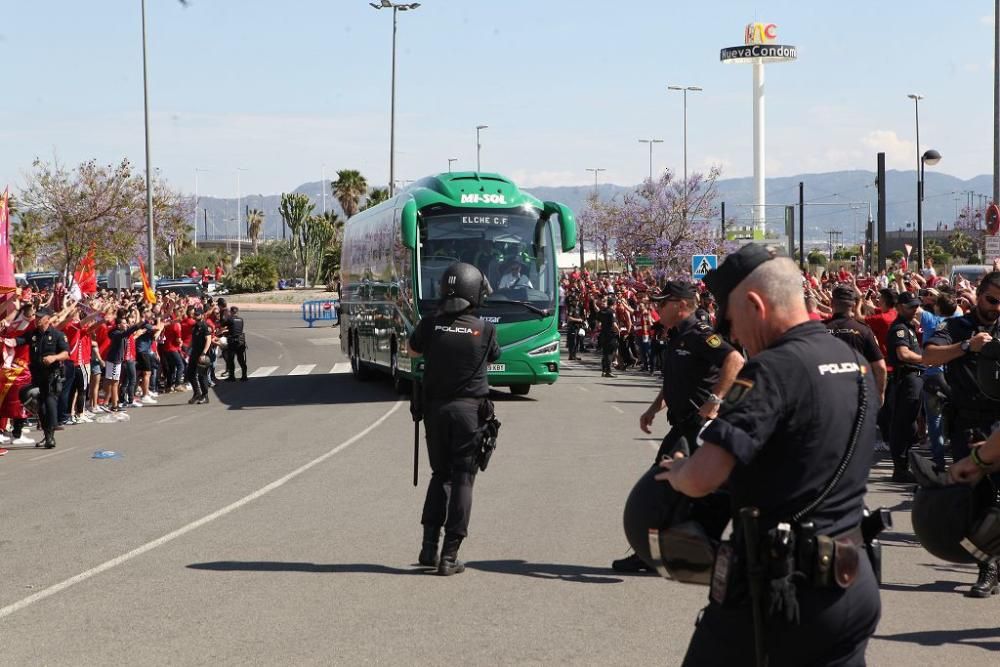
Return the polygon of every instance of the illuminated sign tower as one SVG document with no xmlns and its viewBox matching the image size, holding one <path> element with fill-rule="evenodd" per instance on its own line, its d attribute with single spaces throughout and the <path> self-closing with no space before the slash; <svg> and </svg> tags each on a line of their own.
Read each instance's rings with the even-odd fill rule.
<svg viewBox="0 0 1000 667">
<path fill-rule="evenodd" d="M 751 23 L 746 26 L 743 46 L 723 48 L 720 53 L 720 60 L 725 63 L 750 63 L 753 67 L 753 148 L 754 204 L 752 211 L 754 238 L 763 238 L 766 215 L 765 174 L 765 129 L 764 64 L 768 62 L 787 62 L 797 59 L 796 47 L 777 44 L 777 28 L 775 24 Z"/>
</svg>

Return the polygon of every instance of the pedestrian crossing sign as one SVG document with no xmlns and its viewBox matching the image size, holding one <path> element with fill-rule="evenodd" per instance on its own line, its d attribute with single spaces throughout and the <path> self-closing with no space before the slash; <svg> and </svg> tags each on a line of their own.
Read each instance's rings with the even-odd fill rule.
<svg viewBox="0 0 1000 667">
<path fill-rule="evenodd" d="M 692 255 L 692 274 L 694 279 L 699 280 L 703 279 L 708 272 L 717 268 L 718 264 L 717 255 Z"/>
</svg>

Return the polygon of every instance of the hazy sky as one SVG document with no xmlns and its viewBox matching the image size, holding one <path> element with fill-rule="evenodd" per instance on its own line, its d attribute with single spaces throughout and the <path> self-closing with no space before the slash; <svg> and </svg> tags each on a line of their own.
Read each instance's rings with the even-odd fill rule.
<svg viewBox="0 0 1000 667">
<path fill-rule="evenodd" d="M 426 0 L 418 10 L 399 14 L 396 179 L 412 179 L 447 169 L 447 157 L 457 158 L 456 170 L 476 167 L 475 126 L 483 123 L 482 169 L 499 171 L 527 186 L 592 183 L 587 167 L 603 167 L 602 181 L 632 185 L 648 173 L 648 150 L 637 138 L 663 138 L 654 153 L 654 167 L 682 169 L 682 99 L 667 84 L 701 85 L 705 92 L 689 94 L 689 170 L 720 164 L 724 177 L 751 175 L 751 68 L 719 63 L 719 48 L 742 44 L 744 24 L 754 20 L 777 23 L 779 43 L 798 46 L 799 61 L 766 67 L 768 176 L 874 167 L 876 151 L 886 151 L 890 168 L 914 168 L 914 104 L 905 94 L 921 92 L 921 144 L 943 153 L 938 170 L 965 178 L 992 171 L 992 1 L 941 0 L 805 2 L 546 0 Z M 341 168 L 359 168 L 373 185 L 387 182 L 392 13 L 372 9 L 365 0 L 191 0 L 186 8 L 176 0 L 147 0 L 153 164 L 176 186 L 192 192 L 198 167 L 200 193 L 234 197 L 236 168 L 241 166 L 242 193 L 278 193 Z M 21 184 L 34 156 L 75 164 L 88 158 L 111 163 L 125 156 L 143 165 L 140 0 L 3 0 L 0 15 L 0 59 L 4 64 L 6 96 L 0 108 L 0 183 Z"/>
</svg>

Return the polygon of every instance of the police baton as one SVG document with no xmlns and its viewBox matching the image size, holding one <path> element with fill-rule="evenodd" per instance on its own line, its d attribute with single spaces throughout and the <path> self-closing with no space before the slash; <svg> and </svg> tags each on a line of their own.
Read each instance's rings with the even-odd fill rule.
<svg viewBox="0 0 1000 667">
<path fill-rule="evenodd" d="M 410 410 L 414 425 L 413 473 L 413 485 L 418 487 L 419 457 L 419 430 L 420 422 L 423 418 L 421 401 L 422 391 L 422 386 L 418 381 L 414 380 L 411 387 Z"/>
<path fill-rule="evenodd" d="M 764 612 L 763 605 L 764 601 L 763 578 L 764 574 L 760 557 L 759 510 L 755 507 L 742 507 L 739 512 L 747 555 L 748 576 L 753 616 L 754 631 L 755 665 L 759 667 L 767 667 L 764 626 Z"/>
</svg>

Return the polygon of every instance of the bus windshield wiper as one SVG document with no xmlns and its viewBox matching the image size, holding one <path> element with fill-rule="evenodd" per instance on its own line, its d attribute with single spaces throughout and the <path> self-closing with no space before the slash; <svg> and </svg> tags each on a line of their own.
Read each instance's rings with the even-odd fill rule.
<svg viewBox="0 0 1000 667">
<path fill-rule="evenodd" d="M 491 298 L 487 300 L 486 305 L 493 304 L 514 304 L 522 306 L 530 311 L 543 316 L 548 316 L 552 313 L 549 309 L 545 309 L 534 305 L 529 302 L 521 300 L 513 300 L 509 299 L 497 300 Z"/>
</svg>

